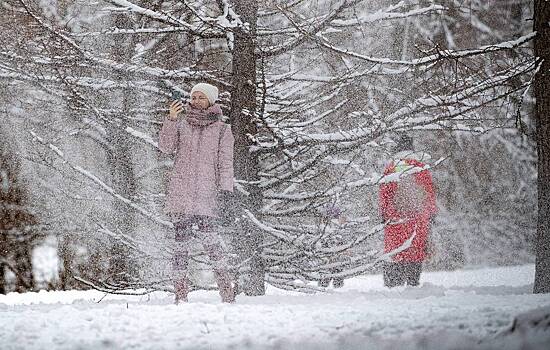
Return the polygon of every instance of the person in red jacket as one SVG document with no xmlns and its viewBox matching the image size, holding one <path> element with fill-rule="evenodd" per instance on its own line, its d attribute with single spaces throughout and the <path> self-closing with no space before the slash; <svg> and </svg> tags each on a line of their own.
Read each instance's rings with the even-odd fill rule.
<svg viewBox="0 0 550 350">
<path fill-rule="evenodd" d="M 406 135 L 402 135 L 397 145 L 394 158 L 385 169 L 379 192 L 380 211 L 385 224 L 384 233 L 384 252 L 391 254 L 392 261 L 385 264 L 383 273 L 385 286 L 390 287 L 405 285 L 418 286 L 422 269 L 422 262 L 425 260 L 431 221 L 436 214 L 435 191 L 429 167 L 424 163 L 428 155 L 413 152 L 413 139 Z"/>
</svg>

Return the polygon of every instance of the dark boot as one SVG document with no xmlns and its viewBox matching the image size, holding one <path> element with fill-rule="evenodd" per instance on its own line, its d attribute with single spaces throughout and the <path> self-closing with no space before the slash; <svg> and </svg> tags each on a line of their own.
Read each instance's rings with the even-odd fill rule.
<svg viewBox="0 0 550 350">
<path fill-rule="evenodd" d="M 223 250 L 220 244 L 214 244 L 206 246 L 205 247 L 212 264 L 214 276 L 216 280 L 221 298 L 222 302 L 231 303 L 235 302 L 235 291 L 233 286 L 231 277 L 227 269 L 227 263 L 224 255 Z"/>
<path fill-rule="evenodd" d="M 215 270 L 214 275 L 219 289 L 219 293 L 223 302 L 227 303 L 231 303 L 235 302 L 235 292 L 230 276 L 228 272 L 224 270 Z"/>
</svg>

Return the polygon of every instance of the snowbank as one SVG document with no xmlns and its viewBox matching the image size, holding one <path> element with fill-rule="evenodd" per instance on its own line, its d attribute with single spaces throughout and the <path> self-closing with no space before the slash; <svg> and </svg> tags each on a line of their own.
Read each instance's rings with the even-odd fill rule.
<svg viewBox="0 0 550 350">
<path fill-rule="evenodd" d="M 383 288 L 381 276 L 368 276 L 347 280 L 344 288 L 313 295 L 306 295 L 269 288 L 266 296 L 256 297 L 238 296 L 236 305 L 222 304 L 216 292 L 202 291 L 190 293 L 190 304 L 172 305 L 172 294 L 160 293 L 138 297 L 104 295 L 96 291 L 43 292 L 0 296 L 0 343 L 3 349 L 93 349 L 116 348 L 151 349 L 377 349 L 547 349 L 550 342 L 550 295 L 531 295 L 534 266 L 528 265 L 504 268 L 424 273 L 421 287 Z"/>
</svg>

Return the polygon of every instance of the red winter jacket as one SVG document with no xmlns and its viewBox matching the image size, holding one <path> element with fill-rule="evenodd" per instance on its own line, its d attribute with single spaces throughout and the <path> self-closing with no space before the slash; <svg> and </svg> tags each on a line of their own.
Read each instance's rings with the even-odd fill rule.
<svg viewBox="0 0 550 350">
<path fill-rule="evenodd" d="M 384 252 L 390 252 L 400 247 L 415 231 L 416 234 L 409 248 L 393 256 L 393 261 L 404 262 L 420 262 L 424 260 L 426 256 L 426 244 L 430 227 L 430 219 L 436 212 L 435 193 L 431 175 L 429 170 L 423 170 L 416 173 L 414 168 L 407 171 L 417 184 L 426 191 L 425 196 L 425 200 L 419 204 L 419 210 L 413 213 L 406 214 L 397 210 L 395 200 L 395 195 L 400 181 L 395 181 L 383 183 L 380 186 L 379 198 L 381 215 L 385 221 L 391 221 L 385 226 L 384 245 Z M 400 164 L 404 164 L 418 168 L 423 168 L 425 164 L 415 159 L 410 158 L 406 158 L 401 160 Z M 397 175 L 395 162 L 391 162 L 386 168 L 384 172 L 385 176 Z M 398 221 L 399 223 L 391 224 Z"/>
</svg>

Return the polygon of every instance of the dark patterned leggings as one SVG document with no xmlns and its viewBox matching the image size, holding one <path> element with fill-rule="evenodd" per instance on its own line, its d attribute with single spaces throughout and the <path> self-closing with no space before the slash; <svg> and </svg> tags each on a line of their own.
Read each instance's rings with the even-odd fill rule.
<svg viewBox="0 0 550 350">
<path fill-rule="evenodd" d="M 200 243 L 204 248 L 211 262 L 214 272 L 222 271 L 227 269 L 227 264 L 220 236 L 212 230 L 213 223 L 211 218 L 204 216 L 193 216 L 174 223 L 175 231 L 175 246 L 172 263 L 172 269 L 175 278 L 186 278 L 188 273 L 189 255 L 191 248 L 194 243 Z"/>
</svg>

